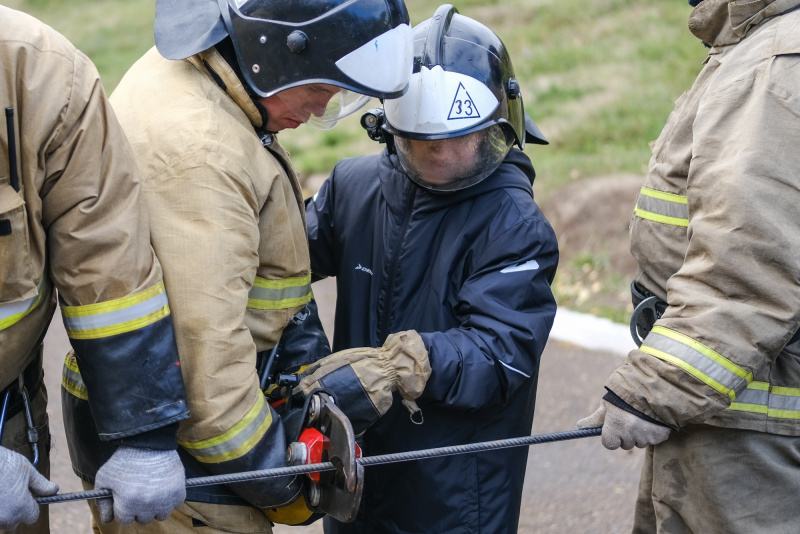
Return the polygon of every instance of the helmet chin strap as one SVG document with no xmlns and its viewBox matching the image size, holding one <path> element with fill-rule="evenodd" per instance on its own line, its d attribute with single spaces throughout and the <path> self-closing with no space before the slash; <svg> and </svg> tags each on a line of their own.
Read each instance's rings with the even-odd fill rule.
<svg viewBox="0 0 800 534">
<path fill-rule="evenodd" d="M 249 84 L 244 78 L 241 71 L 231 37 L 227 36 L 214 46 L 219 53 L 232 69 L 260 114 L 262 120 L 261 129 L 265 131 L 268 121 L 268 116 L 267 111 L 261 103 L 260 98 L 252 89 Z"/>
</svg>

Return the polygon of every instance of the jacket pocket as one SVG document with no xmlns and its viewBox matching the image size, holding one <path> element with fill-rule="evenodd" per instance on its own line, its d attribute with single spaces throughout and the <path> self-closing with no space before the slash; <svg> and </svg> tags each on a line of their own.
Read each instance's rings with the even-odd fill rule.
<svg viewBox="0 0 800 534">
<path fill-rule="evenodd" d="M 33 268 L 25 203 L 19 193 L 6 183 L 0 183 L 0 304 L 12 303 L 36 297 L 38 291 Z"/>
</svg>

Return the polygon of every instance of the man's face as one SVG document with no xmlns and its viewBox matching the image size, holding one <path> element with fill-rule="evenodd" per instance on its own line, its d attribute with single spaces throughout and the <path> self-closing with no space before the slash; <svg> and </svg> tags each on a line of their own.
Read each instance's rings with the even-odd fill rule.
<svg viewBox="0 0 800 534">
<path fill-rule="evenodd" d="M 481 140 L 485 132 L 479 131 L 464 136 L 440 140 L 426 141 L 396 138 L 396 142 L 401 145 L 410 162 L 418 172 L 422 180 L 434 185 L 447 185 L 467 176 L 472 172 L 480 156 L 480 150 Z"/>
<path fill-rule="evenodd" d="M 293 129 L 308 121 L 311 115 L 321 116 L 324 112 L 329 101 L 340 89 L 336 86 L 325 84 L 307 84 L 282 91 L 270 97 L 263 98 L 259 100 L 266 110 L 268 119 L 266 126 L 267 131 L 278 132 L 287 128 Z"/>
</svg>

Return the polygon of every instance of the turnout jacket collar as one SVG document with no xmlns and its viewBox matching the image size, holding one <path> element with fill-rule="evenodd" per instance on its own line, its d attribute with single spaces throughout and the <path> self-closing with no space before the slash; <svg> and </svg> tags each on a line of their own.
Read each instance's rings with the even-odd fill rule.
<svg viewBox="0 0 800 534">
<path fill-rule="evenodd" d="M 197 68 L 202 71 L 213 70 L 213 74 L 216 74 L 224 84 L 226 92 L 236 103 L 241 108 L 255 128 L 259 128 L 263 126 L 263 120 L 257 108 L 233 69 L 214 47 L 213 47 L 188 58 L 188 61 Z"/>
<path fill-rule="evenodd" d="M 705 0 L 698 5 L 691 14 L 688 25 L 691 32 L 704 42 L 714 47 L 722 47 L 732 45 L 741 41 L 753 27 L 765 20 L 800 6 L 800 0 Z"/>
</svg>

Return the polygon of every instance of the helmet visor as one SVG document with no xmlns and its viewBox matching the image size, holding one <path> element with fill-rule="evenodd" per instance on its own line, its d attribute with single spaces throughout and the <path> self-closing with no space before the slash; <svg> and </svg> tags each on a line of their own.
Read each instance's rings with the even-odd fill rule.
<svg viewBox="0 0 800 534">
<path fill-rule="evenodd" d="M 333 128 L 341 118 L 345 117 L 357 111 L 362 108 L 371 100 L 370 96 L 363 95 L 346 89 L 340 89 L 328 102 L 323 112 L 313 112 L 306 123 L 313 128 L 320 130 L 329 130 Z"/>
<path fill-rule="evenodd" d="M 514 136 L 498 123 L 489 127 L 462 136 L 436 140 L 414 140 L 395 136 L 395 144 L 399 160 L 404 170 L 413 181 L 428 189 L 436 191 L 453 191 L 463 189 L 478 183 L 491 174 L 501 164 L 514 142 Z"/>
</svg>

